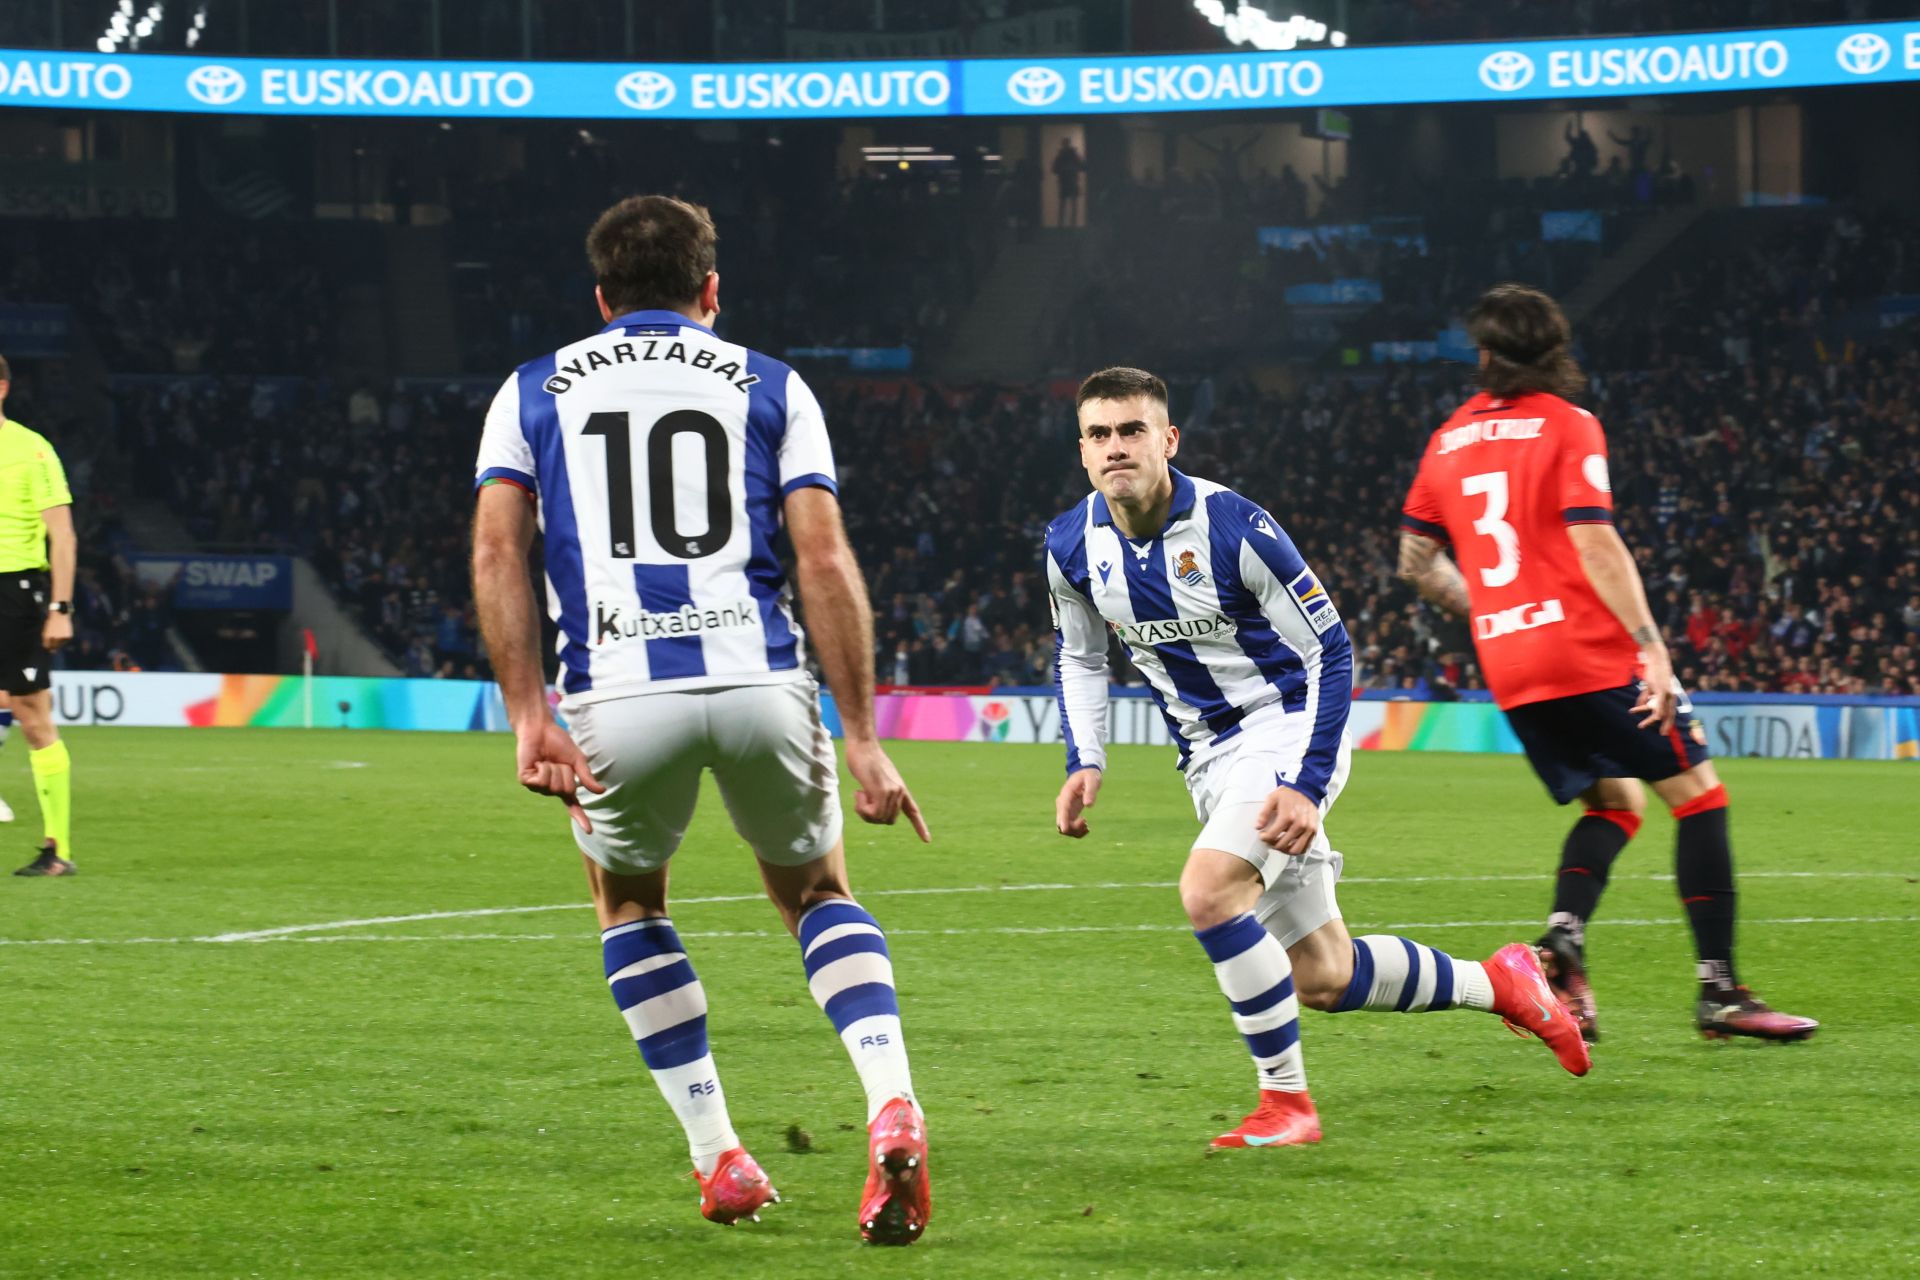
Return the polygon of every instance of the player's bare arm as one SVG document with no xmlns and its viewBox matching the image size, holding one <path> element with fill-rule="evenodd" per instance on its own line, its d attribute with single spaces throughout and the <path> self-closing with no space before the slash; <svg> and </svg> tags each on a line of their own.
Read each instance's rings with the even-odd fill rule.
<svg viewBox="0 0 1920 1280">
<path fill-rule="evenodd" d="M 535 793 L 560 797 L 581 829 L 590 833 L 593 826 L 578 801 L 578 787 L 601 793 L 606 788 L 595 778 L 582 751 L 551 717 L 539 655 L 539 621 L 528 569 L 528 557 L 535 531 L 533 501 L 527 492 L 508 483 L 483 486 L 478 495 L 473 534 L 473 572 L 474 594 L 482 632 L 516 738 L 516 770 L 522 786 Z"/>
<path fill-rule="evenodd" d="M 891 826 L 903 812 L 923 842 L 930 842 L 930 832 L 911 793 L 878 740 L 873 711 L 874 676 L 872 612 L 864 579 L 847 540 L 837 498 L 825 489 L 811 486 L 797 489 L 785 499 L 784 512 L 795 553 L 799 590 L 810 635 L 840 716 L 848 768 L 858 784 L 854 810 L 863 821 Z"/>
<path fill-rule="evenodd" d="M 1471 606 L 1466 584 L 1457 567 L 1438 542 L 1418 534 L 1403 531 L 1399 542 L 1398 577 L 1415 587 L 1420 596 L 1434 606 L 1454 615 L 1464 617 L 1470 614 Z"/>
<path fill-rule="evenodd" d="M 63 504 L 45 509 L 40 513 L 47 530 L 50 577 L 50 598 L 54 601 L 71 601 L 73 597 L 77 551 L 77 540 L 70 505 Z M 43 625 L 43 646 L 51 651 L 58 650 L 73 638 L 73 619 L 69 612 L 50 612 Z"/>
<path fill-rule="evenodd" d="M 1640 574 L 1632 556 L 1612 524 L 1569 525 L 1567 532 L 1580 556 L 1581 565 L 1594 590 L 1640 649 L 1644 665 L 1642 701 L 1633 710 L 1646 713 L 1641 727 L 1657 725 L 1663 733 L 1673 727 L 1677 708 L 1677 696 L 1670 656 L 1651 615 Z"/>
</svg>

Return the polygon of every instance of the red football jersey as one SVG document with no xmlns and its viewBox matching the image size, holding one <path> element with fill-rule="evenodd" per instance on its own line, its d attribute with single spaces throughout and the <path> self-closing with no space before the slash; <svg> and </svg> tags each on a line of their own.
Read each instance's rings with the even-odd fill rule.
<svg viewBox="0 0 1920 1280">
<path fill-rule="evenodd" d="M 1530 393 L 1503 400 L 1482 391 L 1461 407 L 1431 438 L 1403 508 L 1402 528 L 1450 544 L 1470 596 L 1475 647 L 1488 688 L 1502 708 L 1622 686 L 1637 677 L 1638 647 L 1591 587 L 1566 528 L 1573 524 L 1613 522 L 1604 433 L 1593 415 L 1551 394 Z"/>
</svg>

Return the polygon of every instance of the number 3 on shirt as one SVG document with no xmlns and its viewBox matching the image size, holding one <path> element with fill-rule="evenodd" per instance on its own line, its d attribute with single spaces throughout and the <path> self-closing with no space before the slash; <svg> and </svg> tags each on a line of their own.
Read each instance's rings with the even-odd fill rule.
<svg viewBox="0 0 1920 1280">
<path fill-rule="evenodd" d="M 1519 574 L 1520 551 L 1517 530 L 1505 520 L 1509 499 L 1508 473 L 1501 470 L 1462 478 L 1462 493 L 1467 496 L 1486 496 L 1485 513 L 1473 522 L 1474 532 L 1493 538 L 1499 553 L 1499 561 L 1490 568 L 1482 568 L 1479 573 L 1486 587 L 1503 587 L 1513 582 Z"/>
</svg>

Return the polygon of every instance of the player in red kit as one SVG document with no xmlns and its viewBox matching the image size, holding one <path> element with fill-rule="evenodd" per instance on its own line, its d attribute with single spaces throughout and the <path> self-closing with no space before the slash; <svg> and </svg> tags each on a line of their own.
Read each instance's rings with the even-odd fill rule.
<svg viewBox="0 0 1920 1280">
<path fill-rule="evenodd" d="M 1586 810 L 1565 840 L 1548 931 L 1536 946 L 1552 983 L 1591 1040 L 1597 1039 L 1583 937 L 1615 859 L 1637 830 L 1645 802 L 1639 779 L 1649 783 L 1677 819 L 1676 880 L 1693 933 L 1699 964 L 1698 1026 L 1711 1038 L 1740 1035 L 1777 1040 L 1805 1039 L 1819 1024 L 1772 1010 L 1738 981 L 1733 962 L 1735 893 L 1725 793 L 1651 614 L 1635 562 L 1614 527 L 1605 437 L 1595 417 L 1567 401 L 1583 387 L 1565 317 L 1551 297 L 1526 286 L 1505 283 L 1489 291 L 1468 314 L 1468 328 L 1479 350 L 1481 390 L 1431 437 L 1403 509 L 1399 572 L 1432 604 L 1468 619 L 1486 683 L 1556 803 L 1580 799 Z"/>
</svg>

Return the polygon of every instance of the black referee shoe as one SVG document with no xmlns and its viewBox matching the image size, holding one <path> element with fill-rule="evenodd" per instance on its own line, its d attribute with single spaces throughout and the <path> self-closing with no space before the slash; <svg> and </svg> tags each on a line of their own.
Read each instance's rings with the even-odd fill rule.
<svg viewBox="0 0 1920 1280">
<path fill-rule="evenodd" d="M 15 876 L 72 876 L 78 873 L 73 863 L 58 856 L 56 843 L 49 839 L 41 848 L 37 857 L 30 863 L 14 871 Z"/>
</svg>

